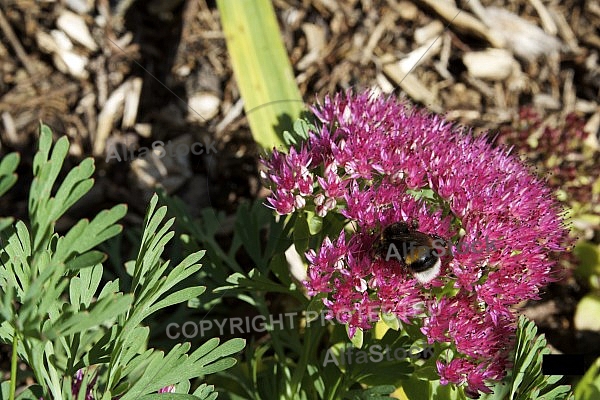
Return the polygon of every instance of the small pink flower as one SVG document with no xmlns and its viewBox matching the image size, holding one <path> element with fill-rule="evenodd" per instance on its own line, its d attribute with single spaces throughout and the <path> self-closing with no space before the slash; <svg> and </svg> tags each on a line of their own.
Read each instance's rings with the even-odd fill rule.
<svg viewBox="0 0 600 400">
<path fill-rule="evenodd" d="M 169 385 L 160 389 L 159 389 L 157 393 L 175 393 L 176 391 L 175 385 Z"/>
<path fill-rule="evenodd" d="M 74 377 L 73 381 L 71 385 L 71 392 L 74 397 L 78 396 L 81 389 L 84 378 L 84 373 L 85 375 L 86 368 L 82 368 L 77 371 Z M 85 400 L 94 400 L 92 393 L 93 388 L 97 380 L 97 374 L 95 374 L 91 381 L 89 381 L 85 389 Z"/>
</svg>

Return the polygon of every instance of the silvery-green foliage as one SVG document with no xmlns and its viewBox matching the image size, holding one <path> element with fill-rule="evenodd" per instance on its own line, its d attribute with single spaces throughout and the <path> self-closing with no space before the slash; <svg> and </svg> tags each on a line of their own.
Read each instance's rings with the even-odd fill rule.
<svg viewBox="0 0 600 400">
<path fill-rule="evenodd" d="M 37 383 L 17 396 L 20 400 L 45 398 L 62 399 L 83 399 L 88 386 L 95 399 L 154 399 L 159 389 L 168 385 L 176 385 L 176 393 L 160 395 L 160 399 L 214 399 L 216 395 L 212 386 L 202 385 L 190 395 L 190 380 L 229 368 L 235 364 L 235 358 L 229 357 L 244 348 L 244 341 L 236 338 L 219 345 L 219 339 L 211 339 L 190 354 L 190 343 L 178 344 L 167 353 L 146 348 L 149 330 L 142 322 L 163 308 L 197 299 L 206 289 L 201 286 L 181 287 L 180 283 L 200 270 L 203 251 L 194 252 L 173 268 L 161 258 L 165 245 L 174 237 L 170 229 L 174 220 L 165 220 L 166 207 L 157 208 L 158 196 L 152 198 L 145 218 L 143 235 L 137 256 L 133 262 L 133 277 L 131 285 L 123 285 L 118 279 L 102 284 L 104 254 L 96 249 L 100 244 L 120 233 L 122 229 L 117 223 L 127 213 L 123 204 L 103 211 L 90 220 L 80 220 L 64 235 L 55 234 L 55 222 L 93 187 L 94 161 L 90 158 L 84 160 L 59 182 L 58 178 L 69 148 L 68 140 L 63 136 L 52 146 L 52 134 L 48 126 L 42 125 L 38 151 L 33 162 L 33 181 L 29 192 L 29 222 L 0 219 L 3 246 L 0 255 L 0 342 L 17 346 L 18 358 L 32 370 Z M 19 159 L 16 154 L 8 154 L 0 163 L 0 196 L 16 182 L 15 172 Z M 82 388 L 76 396 L 71 394 L 74 376 L 80 369 L 84 371 Z M 0 400 L 9 399 L 10 380 L 0 385 Z"/>
</svg>

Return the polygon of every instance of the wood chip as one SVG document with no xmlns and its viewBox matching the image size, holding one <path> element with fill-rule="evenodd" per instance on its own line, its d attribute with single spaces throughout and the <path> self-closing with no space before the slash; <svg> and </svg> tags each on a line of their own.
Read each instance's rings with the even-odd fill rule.
<svg viewBox="0 0 600 400">
<path fill-rule="evenodd" d="M 485 22 L 497 32 L 502 35 L 508 47 L 513 53 L 526 60 L 533 60 L 542 55 L 548 55 L 560 51 L 561 47 L 561 42 L 554 36 L 548 34 L 536 25 L 503 8 L 493 7 L 484 8 L 486 21 Z"/>
<path fill-rule="evenodd" d="M 232 107 L 225 111 L 225 115 L 221 121 L 217 124 L 216 129 L 216 133 L 219 134 L 224 131 L 227 126 L 229 125 L 243 113 L 244 103 L 241 97 Z"/>
<path fill-rule="evenodd" d="M 588 120 L 583 129 L 588 135 L 584 142 L 586 146 L 596 151 L 600 150 L 599 136 L 600 134 L 600 107 L 597 107 L 598 111 Z"/>
<path fill-rule="evenodd" d="M 415 101 L 426 105 L 435 112 L 440 112 L 441 110 L 433 92 L 427 88 L 425 84 L 418 79 L 413 73 L 407 73 L 406 67 L 408 64 L 401 66 L 400 61 L 394 61 L 394 57 L 390 55 L 386 55 L 379 60 L 382 65 L 383 72 L 406 93 L 409 97 Z"/>
<path fill-rule="evenodd" d="M 420 28 L 415 29 L 414 37 L 415 41 L 418 45 L 422 45 L 427 42 L 433 39 L 437 39 L 441 35 L 444 30 L 444 26 L 439 20 L 435 20 L 430 23 Z"/>
<path fill-rule="evenodd" d="M 78 79 L 87 79 L 89 75 L 88 71 L 85 69 L 88 64 L 88 58 L 71 51 L 63 51 L 58 52 L 54 54 L 53 60 L 58 69 L 63 73 L 67 73 Z"/>
<path fill-rule="evenodd" d="M 570 25 L 565 18 L 563 14 L 552 8 L 550 8 L 549 11 L 557 25 L 559 33 L 571 51 L 576 52 L 579 50 L 579 46 L 576 35 Z"/>
<path fill-rule="evenodd" d="M 146 191 L 147 194 L 153 191 L 158 187 L 164 188 L 167 193 L 171 194 L 181 187 L 193 175 L 189 156 L 189 152 L 193 143 L 193 139 L 190 133 L 179 137 L 165 144 L 163 148 L 152 150 L 142 156 L 137 158 L 131 162 L 131 172 L 130 177 L 137 186 Z M 183 149 L 188 151 L 179 151 Z"/>
<path fill-rule="evenodd" d="M 391 5 L 395 12 L 397 12 L 400 18 L 406 20 L 411 21 L 416 19 L 420 10 L 411 2 L 407 1 L 401 1 L 397 3 L 390 1 Z"/>
<path fill-rule="evenodd" d="M 459 8 L 448 2 L 444 2 L 437 0 L 420 0 L 433 10 L 449 24 L 452 29 L 457 29 L 462 32 L 475 35 L 487 41 L 492 47 L 501 48 L 505 46 L 505 39 L 491 30 L 483 23 L 471 14 Z"/>
<path fill-rule="evenodd" d="M 407 74 L 433 57 L 438 54 L 441 48 L 442 42 L 438 37 L 433 37 L 428 42 L 409 53 L 398 62 L 398 65 L 403 73 Z"/>
<path fill-rule="evenodd" d="M 361 60 L 361 64 L 366 65 L 372 58 L 374 49 L 376 48 L 379 41 L 387 30 L 391 27 L 393 27 L 393 19 L 389 16 L 384 16 L 383 20 L 377 24 L 366 45 L 363 50 Z"/>
<path fill-rule="evenodd" d="M 565 79 L 563 87 L 563 115 L 567 116 L 566 115 L 571 112 L 574 111 L 576 102 L 576 95 L 573 83 L 574 75 L 574 70 L 567 70 L 565 75 Z"/>
<path fill-rule="evenodd" d="M 45 53 L 52 54 L 54 63 L 57 69 L 62 72 L 73 76 L 79 79 L 85 79 L 90 75 L 86 69 L 88 62 L 88 58 L 73 51 L 73 44 L 64 32 L 57 30 L 52 30 L 49 35 L 42 31 L 36 31 L 36 41 L 40 49 Z"/>
<path fill-rule="evenodd" d="M 548 10 L 541 0 L 529 0 L 532 5 L 536 10 L 540 18 L 543 29 L 550 35 L 555 36 L 558 32 L 557 26 Z"/>
<path fill-rule="evenodd" d="M 107 139 L 114 126 L 115 121 L 121 117 L 123 110 L 123 106 L 127 92 L 130 90 L 130 81 L 126 81 L 114 91 L 110 95 L 104 106 L 98 116 L 98 126 L 94 137 L 93 148 L 93 154 L 96 156 L 103 156 Z"/>
<path fill-rule="evenodd" d="M 0 9 L 0 28 L 10 43 L 14 50 L 17 56 L 30 76 L 34 76 L 36 71 L 28 56 L 13 30 L 8 21 L 7 21 L 1 8 Z"/>
<path fill-rule="evenodd" d="M 556 111 L 561 109 L 562 105 L 559 99 L 556 98 L 549 94 L 543 93 L 538 93 L 533 96 L 533 104 L 538 108 Z"/>
<path fill-rule="evenodd" d="M 92 37 L 86 23 L 82 17 L 72 12 L 65 10 L 63 10 L 55 22 L 57 26 L 74 41 L 84 46 L 91 51 L 94 52 L 98 50 L 98 46 Z"/>
<path fill-rule="evenodd" d="M 15 122 L 11 114 L 7 111 L 2 113 L 1 117 L 4 129 L 5 137 L 6 142 L 12 145 L 19 144 L 19 139 L 15 125 Z M 0 140 L 0 149 L 2 145 Z"/>
<path fill-rule="evenodd" d="M 512 73 L 514 69 L 519 67 L 517 62 L 509 51 L 502 49 L 494 49 L 490 48 L 483 51 L 465 53 L 463 56 L 463 61 L 470 75 L 475 78 L 502 81 L 507 79 Z"/>
<path fill-rule="evenodd" d="M 187 120 L 203 123 L 205 123 L 213 119 L 220 112 L 221 100 L 218 96 L 211 92 L 199 92 L 189 96 L 188 103 L 189 111 L 187 115 Z"/>
<path fill-rule="evenodd" d="M 65 2 L 67 6 L 68 7 L 72 10 L 79 14 L 88 14 L 92 9 L 94 5 L 94 0 L 66 0 Z"/>
<path fill-rule="evenodd" d="M 134 125 L 134 129 L 136 133 L 145 138 L 150 138 L 152 133 L 152 125 L 148 123 L 138 123 Z"/>
<path fill-rule="evenodd" d="M 394 88 L 394 85 L 386 78 L 384 74 L 380 73 L 378 73 L 376 79 L 378 85 L 383 93 L 389 94 L 393 92 Z"/>
<path fill-rule="evenodd" d="M 122 125 L 121 125 L 123 129 L 127 129 L 132 127 L 136 124 L 137 115 L 141 92 L 142 90 L 143 80 L 141 77 L 137 77 L 130 80 L 130 86 L 128 91 L 126 95 L 123 114 Z"/>
<path fill-rule="evenodd" d="M 300 61 L 296 64 L 296 68 L 301 71 L 305 70 L 312 64 L 323 58 L 322 55 L 326 42 L 326 36 L 325 31 L 321 26 L 309 23 L 302 24 L 302 29 L 306 37 L 308 51 Z"/>
</svg>

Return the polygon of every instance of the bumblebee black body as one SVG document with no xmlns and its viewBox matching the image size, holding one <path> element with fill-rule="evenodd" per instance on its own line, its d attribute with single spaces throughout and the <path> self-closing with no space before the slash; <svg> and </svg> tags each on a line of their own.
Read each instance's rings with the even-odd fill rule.
<svg viewBox="0 0 600 400">
<path fill-rule="evenodd" d="M 376 248 L 378 255 L 388 261 L 392 257 L 399 257 L 402 262 L 413 274 L 420 282 L 425 283 L 430 281 L 439 275 L 441 268 L 441 262 L 440 257 L 443 253 L 446 246 L 446 241 L 437 235 L 429 235 L 418 231 L 415 223 L 411 226 L 403 222 L 397 222 L 386 227 L 382 232 Z"/>
</svg>

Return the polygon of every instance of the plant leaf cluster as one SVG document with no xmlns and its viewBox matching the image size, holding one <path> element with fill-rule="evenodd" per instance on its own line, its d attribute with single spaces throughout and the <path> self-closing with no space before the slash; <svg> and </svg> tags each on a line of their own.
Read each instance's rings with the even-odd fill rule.
<svg viewBox="0 0 600 400">
<path fill-rule="evenodd" d="M 29 222 L 17 221 L 12 224 L 3 223 L 0 274 L 0 342 L 13 345 L 14 350 L 12 364 L 16 366 L 17 358 L 26 363 L 33 373 L 36 383 L 18 395 L 17 399 L 84 399 L 87 391 L 96 399 L 156 399 L 158 390 L 169 385 L 176 385 L 176 394 L 161 395 L 160 399 L 214 399 L 217 394 L 212 386 L 202 384 L 191 393 L 191 380 L 229 368 L 237 362 L 232 356 L 244 348 L 243 339 L 233 339 L 221 344 L 217 338 L 210 339 L 190 354 L 190 343 L 177 344 L 168 353 L 147 347 L 150 329 L 143 324 L 159 310 L 198 298 L 206 289 L 202 286 L 179 287 L 184 280 L 200 270 L 203 251 L 194 252 L 174 267 L 161 258 L 166 245 L 173 237 L 173 219 L 165 220 L 166 207 L 157 207 L 158 196 L 152 198 L 145 217 L 143 236 L 133 266 L 133 276 L 130 283 L 122 283 L 119 279 L 103 282 L 103 266 L 106 256 L 96 249 L 99 245 L 121 233 L 122 227 L 116 223 L 125 216 L 127 209 L 122 204 L 101 212 L 90 221 L 81 219 L 63 235 L 54 232 L 57 220 L 93 187 L 93 159 L 86 159 L 69 171 L 62 180 L 58 180 L 69 146 L 66 137 L 60 138 L 53 146 L 51 129 L 42 124 L 38 151 L 33 161 L 33 178 L 29 200 Z M 16 181 L 15 173 L 19 159 L 17 154 L 9 154 L 0 162 L 0 195 L 6 192 Z M 0 399 L 15 399 L 16 368 L 12 370 L 10 381 L 1 383 Z M 72 394 L 78 370 L 84 371 L 80 391 Z"/>
</svg>

